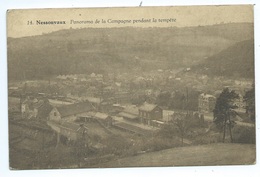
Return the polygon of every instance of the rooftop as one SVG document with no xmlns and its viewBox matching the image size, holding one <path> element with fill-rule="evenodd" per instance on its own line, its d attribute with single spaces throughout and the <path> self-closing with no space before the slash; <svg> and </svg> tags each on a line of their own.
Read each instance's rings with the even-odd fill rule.
<svg viewBox="0 0 260 177">
<path fill-rule="evenodd" d="M 119 113 L 119 116 L 125 117 L 130 119 L 134 119 L 138 118 L 139 113 L 138 109 L 139 108 L 134 105 L 128 105 L 130 106 L 126 106 L 123 111 Z"/>
<path fill-rule="evenodd" d="M 104 99 L 92 97 L 86 97 L 87 100 L 91 103 L 96 103 L 100 104 L 103 100 Z"/>
<path fill-rule="evenodd" d="M 80 125 L 73 123 L 69 122 L 65 122 L 61 124 L 60 127 L 61 127 L 75 131 L 78 131 L 80 129 Z"/>
<path fill-rule="evenodd" d="M 156 108 L 157 106 L 158 105 L 145 103 L 139 107 L 139 110 L 149 112 Z"/>
<path fill-rule="evenodd" d="M 136 115 L 130 114 L 125 112 L 121 112 L 117 115 L 131 119 L 136 119 L 139 117 Z"/>
<path fill-rule="evenodd" d="M 76 132 L 80 130 L 82 128 L 87 129 L 87 128 L 86 126 L 82 126 L 78 124 L 70 122 L 64 122 L 60 124 L 58 124 L 52 121 L 48 121 L 48 123 L 47 121 L 48 125 L 56 127 L 58 127 L 71 130 L 73 131 L 77 131 Z"/>
<path fill-rule="evenodd" d="M 103 119 L 104 120 L 108 118 L 109 116 L 107 114 L 98 112 L 93 116 L 96 118 Z"/>
<path fill-rule="evenodd" d="M 202 97 L 207 98 L 215 98 L 215 96 L 208 94 L 203 93 L 199 95 Z"/>
<path fill-rule="evenodd" d="M 123 112 L 128 113 L 135 115 L 138 115 L 139 114 L 138 107 L 134 105 L 128 105 L 130 106 L 126 106 L 123 111 Z"/>
<path fill-rule="evenodd" d="M 44 105 L 45 104 L 49 104 L 49 103 L 48 99 L 44 98 L 43 99 L 39 99 L 33 98 L 35 99 L 27 99 L 23 101 L 23 104 L 27 104 L 31 109 L 34 108 L 38 109 Z"/>
<path fill-rule="evenodd" d="M 61 117 L 66 117 L 72 115 L 78 114 L 90 111 L 92 108 L 91 104 L 88 102 L 80 102 L 82 103 L 78 103 L 69 105 L 67 105 L 59 107 L 57 107 L 57 109 L 61 115 Z"/>
</svg>

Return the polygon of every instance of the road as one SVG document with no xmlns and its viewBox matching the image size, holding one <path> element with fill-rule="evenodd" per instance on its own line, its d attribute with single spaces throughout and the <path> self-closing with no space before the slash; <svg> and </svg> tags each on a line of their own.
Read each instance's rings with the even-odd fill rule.
<svg viewBox="0 0 260 177">
<path fill-rule="evenodd" d="M 250 127 L 254 127 L 256 126 L 252 123 L 243 122 L 239 121 L 235 121 L 236 124 L 240 126 Z M 209 122 L 213 122 L 213 115 L 204 115 L 204 120 Z"/>
</svg>

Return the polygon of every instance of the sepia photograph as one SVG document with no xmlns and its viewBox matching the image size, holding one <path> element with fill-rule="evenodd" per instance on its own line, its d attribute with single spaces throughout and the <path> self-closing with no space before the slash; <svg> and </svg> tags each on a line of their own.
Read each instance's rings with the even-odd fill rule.
<svg viewBox="0 0 260 177">
<path fill-rule="evenodd" d="M 15 170 L 63 169 L 96 168 L 201 166 L 252 165 L 256 164 L 255 87 L 254 5 L 223 5 L 142 7 L 142 1 L 139 7 L 35 9 L 10 9 L 6 12 L 7 24 L 8 120 L 9 168 Z"/>
</svg>

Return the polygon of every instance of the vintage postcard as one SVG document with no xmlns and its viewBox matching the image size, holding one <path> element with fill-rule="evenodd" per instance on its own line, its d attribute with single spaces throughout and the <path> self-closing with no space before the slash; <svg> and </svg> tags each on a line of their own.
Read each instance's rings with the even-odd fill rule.
<svg viewBox="0 0 260 177">
<path fill-rule="evenodd" d="M 223 165 L 254 165 L 256 157 L 255 117 L 254 54 L 254 22 L 253 5 L 228 5 L 220 6 L 141 7 L 99 8 L 7 10 L 8 92 L 9 156 L 10 169 L 17 170 L 33 169 L 90 168 L 196 166 Z"/>
</svg>

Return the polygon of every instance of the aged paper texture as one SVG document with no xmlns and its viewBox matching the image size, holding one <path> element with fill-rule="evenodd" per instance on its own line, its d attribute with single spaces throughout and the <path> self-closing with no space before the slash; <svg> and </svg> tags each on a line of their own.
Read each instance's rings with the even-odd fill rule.
<svg viewBox="0 0 260 177">
<path fill-rule="evenodd" d="M 250 165 L 255 163 L 256 154 L 255 139 L 254 45 L 254 21 L 252 5 L 228 5 L 220 6 L 141 7 L 54 9 L 7 10 L 8 83 L 9 159 L 11 169 L 39 169 L 115 167 L 150 167 L 228 165 Z"/>
</svg>

